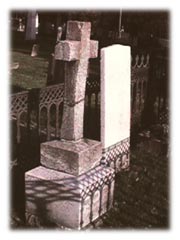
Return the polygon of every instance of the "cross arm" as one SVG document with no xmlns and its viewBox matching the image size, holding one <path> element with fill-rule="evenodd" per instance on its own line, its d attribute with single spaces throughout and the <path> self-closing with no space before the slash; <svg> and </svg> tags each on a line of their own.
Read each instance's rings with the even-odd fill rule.
<svg viewBox="0 0 180 240">
<path fill-rule="evenodd" d="M 79 60 L 80 56 L 80 47 L 81 43 L 78 41 L 66 40 L 58 43 L 55 47 L 55 59 L 57 60 L 72 61 Z M 90 42 L 90 58 L 96 58 L 98 55 L 98 41 L 92 40 Z"/>
<path fill-rule="evenodd" d="M 78 41 L 65 40 L 58 43 L 55 47 L 55 59 L 57 60 L 72 61 L 79 60 L 80 48 L 80 42 Z"/>
</svg>

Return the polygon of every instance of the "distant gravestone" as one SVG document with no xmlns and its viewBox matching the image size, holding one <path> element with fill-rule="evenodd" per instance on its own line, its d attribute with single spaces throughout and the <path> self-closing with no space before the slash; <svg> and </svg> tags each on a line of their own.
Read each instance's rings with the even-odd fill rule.
<svg viewBox="0 0 180 240">
<path fill-rule="evenodd" d="M 123 159 L 125 162 L 125 157 L 122 155 L 128 155 L 129 149 L 130 125 L 131 112 L 130 109 L 130 100 L 131 78 L 131 60 L 130 47 L 121 45 L 114 45 L 102 49 L 101 52 L 101 139 L 104 155 L 104 161 L 108 164 L 114 164 L 115 168 L 124 166 L 116 166 L 120 164 L 123 165 L 123 164 L 128 165 L 128 160 L 126 159 L 126 162 L 122 163 Z"/>
<path fill-rule="evenodd" d="M 64 83 L 64 61 L 60 60 L 55 60 L 55 57 L 53 52 L 50 56 L 49 61 L 48 68 L 47 81 L 47 85 L 62 83 Z M 57 34 L 56 43 L 57 45 L 61 40 L 63 32 L 63 27 L 59 26 L 57 30 Z"/>
<path fill-rule="evenodd" d="M 59 43 L 61 41 L 62 33 L 62 29 L 63 31 L 62 27 L 59 26 L 57 30 L 57 36 L 56 43 Z"/>
<path fill-rule="evenodd" d="M 32 51 L 31 52 L 31 56 L 34 57 L 38 56 L 39 52 L 39 45 L 37 44 L 33 44 Z"/>
</svg>

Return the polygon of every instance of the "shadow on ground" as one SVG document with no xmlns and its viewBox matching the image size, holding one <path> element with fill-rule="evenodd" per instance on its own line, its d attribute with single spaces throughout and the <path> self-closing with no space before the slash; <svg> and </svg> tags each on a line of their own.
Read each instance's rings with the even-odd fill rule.
<svg viewBox="0 0 180 240">
<path fill-rule="evenodd" d="M 144 143 L 140 143 L 135 149 L 131 151 L 131 164 L 130 171 L 120 173 L 116 175 L 115 196 L 114 208 L 107 214 L 103 217 L 101 226 L 97 228 L 126 229 L 160 229 L 169 227 L 169 215 L 168 176 L 168 159 L 166 155 L 161 154 L 149 153 Z"/>
</svg>

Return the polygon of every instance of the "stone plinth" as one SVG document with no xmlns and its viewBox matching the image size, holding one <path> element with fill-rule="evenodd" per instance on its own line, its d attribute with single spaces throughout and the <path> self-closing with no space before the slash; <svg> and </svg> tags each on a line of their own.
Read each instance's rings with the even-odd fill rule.
<svg viewBox="0 0 180 240">
<path fill-rule="evenodd" d="M 62 226 L 75 229 L 80 229 L 86 226 L 111 208 L 113 203 L 114 181 L 114 170 L 111 168 L 99 166 L 90 171 L 85 174 L 78 177 L 50 169 L 41 166 L 27 172 L 26 171 L 25 178 L 26 204 L 26 216 L 32 215 L 36 217 L 41 224 L 46 223 L 54 224 L 57 226 Z M 27 224 L 32 225 L 32 222 L 27 222 Z"/>
<path fill-rule="evenodd" d="M 57 141 L 57 140 L 49 142 L 43 143 L 41 145 L 41 163 L 42 165 L 52 169 L 65 172 L 77 176 L 84 173 L 84 172 L 88 171 L 98 165 L 99 165 L 102 154 L 101 142 L 97 141 L 88 139 L 82 139 L 78 141 Z"/>
</svg>

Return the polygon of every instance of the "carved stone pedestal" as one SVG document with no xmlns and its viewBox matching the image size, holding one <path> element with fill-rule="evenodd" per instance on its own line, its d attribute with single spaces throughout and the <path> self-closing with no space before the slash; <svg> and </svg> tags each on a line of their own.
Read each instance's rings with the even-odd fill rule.
<svg viewBox="0 0 180 240">
<path fill-rule="evenodd" d="M 31 218 L 28 216 L 33 216 L 39 224 L 48 223 L 54 226 L 63 226 L 74 229 L 80 229 L 86 226 L 111 208 L 113 203 L 114 181 L 114 169 L 102 166 L 98 166 L 88 172 L 77 177 L 69 174 L 68 174 L 40 166 L 25 173 L 26 205 L 27 225 L 35 225 L 35 222 L 30 221 Z"/>
<path fill-rule="evenodd" d="M 86 172 L 98 165 L 99 165 L 101 157 L 102 157 L 102 150 L 101 143 L 98 141 L 93 140 L 89 139 L 81 139 L 77 141 L 62 141 L 64 140 L 59 141 L 55 140 L 56 141 L 46 142 L 41 144 L 41 164 L 46 167 L 49 168 L 56 170 L 65 172 L 69 174 L 75 175 L 77 176 Z"/>
</svg>

